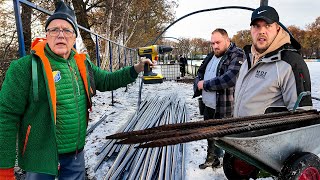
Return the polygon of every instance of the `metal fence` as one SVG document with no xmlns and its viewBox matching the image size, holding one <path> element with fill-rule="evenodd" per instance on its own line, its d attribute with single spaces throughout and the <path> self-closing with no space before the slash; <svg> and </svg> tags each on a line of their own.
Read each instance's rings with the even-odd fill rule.
<svg viewBox="0 0 320 180">
<path fill-rule="evenodd" d="M 136 49 L 129 48 L 100 35 L 90 30 L 85 28 L 80 25 L 78 25 L 79 30 L 88 32 L 91 34 L 91 38 L 95 41 L 96 57 L 97 66 L 101 67 L 103 69 L 107 69 L 111 72 L 115 70 L 119 69 L 125 66 L 132 65 L 136 62 L 138 58 Z M 23 30 L 20 6 L 22 4 L 40 12 L 48 15 L 52 15 L 53 13 L 44 8 L 38 6 L 26 0 L 13 0 L 17 31 L 19 44 L 19 53 L 20 57 L 26 56 Z M 104 46 L 105 52 L 101 53 L 101 48 L 103 44 Z M 113 106 L 114 99 L 112 90 L 112 104 Z M 101 57 L 103 57 L 105 61 L 101 61 Z"/>
<path fill-rule="evenodd" d="M 172 64 L 160 64 L 161 69 L 161 73 L 163 76 L 165 80 L 175 80 L 179 79 L 181 75 L 180 72 L 180 64 L 176 63 Z"/>
<path fill-rule="evenodd" d="M 200 66 L 198 65 L 190 65 L 188 64 L 186 69 L 186 73 L 194 77 L 195 77 Z"/>
</svg>

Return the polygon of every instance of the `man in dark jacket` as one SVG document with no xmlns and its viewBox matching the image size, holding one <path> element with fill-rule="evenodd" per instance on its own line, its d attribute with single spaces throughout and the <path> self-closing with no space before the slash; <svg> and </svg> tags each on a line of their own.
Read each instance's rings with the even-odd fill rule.
<svg viewBox="0 0 320 180">
<path fill-rule="evenodd" d="M 205 105 L 204 108 L 204 120 L 213 119 L 218 119 L 232 116 L 234 88 L 239 70 L 244 59 L 244 55 L 243 51 L 230 41 L 226 30 L 222 29 L 215 29 L 211 35 L 211 45 L 214 51 L 206 57 L 199 68 L 195 81 L 194 88 L 195 92 L 194 97 L 202 95 L 202 99 Z M 220 162 L 218 158 L 222 155 L 222 150 L 214 145 L 214 139 L 208 139 L 207 157 L 205 163 L 199 165 L 200 170 L 210 166 L 214 168 L 219 166 Z"/>
<path fill-rule="evenodd" d="M 143 71 L 145 62 L 152 65 L 150 60 L 145 59 L 131 67 L 125 67 L 113 73 L 103 70 L 91 63 L 87 55 L 78 53 L 73 47 L 78 34 L 74 11 L 61 1 L 58 5 L 56 11 L 46 22 L 46 40 L 39 42 L 33 46 L 31 54 L 12 62 L 7 72 L 0 94 L 0 179 L 14 180 L 14 168 L 17 156 L 19 166 L 26 171 L 26 180 L 54 179 L 59 173 L 59 179 L 85 179 L 85 165 L 83 147 L 84 149 L 88 117 L 88 111 L 92 106 L 92 98 L 96 89 L 100 91 L 113 90 L 127 85 L 136 79 L 139 72 Z"/>
</svg>

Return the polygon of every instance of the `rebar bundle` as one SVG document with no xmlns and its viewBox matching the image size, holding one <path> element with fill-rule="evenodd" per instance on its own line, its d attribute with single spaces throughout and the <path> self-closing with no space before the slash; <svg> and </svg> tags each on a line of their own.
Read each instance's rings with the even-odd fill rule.
<svg viewBox="0 0 320 180">
<path fill-rule="evenodd" d="M 140 143 L 139 147 L 143 148 L 156 147 L 171 145 L 209 138 L 222 137 L 228 135 L 270 128 L 274 128 L 286 130 L 292 128 L 306 126 L 310 124 L 315 124 L 320 123 L 320 117 L 318 112 L 314 110 L 308 111 L 284 112 L 252 116 L 236 118 L 215 119 L 206 121 L 193 122 L 165 125 L 153 128 L 142 130 L 115 134 L 107 137 L 111 139 L 123 139 L 119 143 L 127 144 Z"/>
<path fill-rule="evenodd" d="M 116 140 L 111 139 L 97 152 L 99 155 L 99 159 L 95 168 L 94 167 L 95 172 L 103 162 L 115 160 L 104 178 L 105 179 L 161 179 L 184 179 L 184 167 L 182 166 L 184 159 L 184 145 L 177 145 L 158 148 L 150 148 L 138 149 L 135 144 L 127 145 L 119 144 Z M 154 96 L 145 100 L 141 103 L 140 108 L 127 123 L 118 131 L 119 133 L 128 132 L 169 124 L 183 123 L 187 121 L 187 114 L 185 102 L 178 98 L 177 99 L 177 94 L 172 94 L 166 97 Z"/>
</svg>

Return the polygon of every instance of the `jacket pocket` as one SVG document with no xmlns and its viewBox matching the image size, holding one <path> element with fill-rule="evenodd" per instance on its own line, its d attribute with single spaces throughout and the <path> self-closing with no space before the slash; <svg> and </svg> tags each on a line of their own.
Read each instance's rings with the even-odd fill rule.
<svg viewBox="0 0 320 180">
<path fill-rule="evenodd" d="M 28 125 L 28 127 L 26 133 L 24 144 L 22 153 L 22 157 L 24 155 L 27 145 L 29 136 L 31 129 L 31 125 Z"/>
</svg>

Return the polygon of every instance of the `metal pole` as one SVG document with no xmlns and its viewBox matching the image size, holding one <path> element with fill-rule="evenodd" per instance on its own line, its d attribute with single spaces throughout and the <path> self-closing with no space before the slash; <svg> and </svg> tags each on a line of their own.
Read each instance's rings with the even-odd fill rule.
<svg viewBox="0 0 320 180">
<path fill-rule="evenodd" d="M 100 61 L 99 46 L 99 40 L 97 35 L 95 35 L 96 39 L 96 54 L 97 62 L 97 66 L 100 67 Z"/>
<path fill-rule="evenodd" d="M 134 51 L 130 50 L 130 64 L 132 67 L 133 63 L 133 57 L 132 52 Z"/>
<path fill-rule="evenodd" d="M 125 47 L 124 49 L 124 57 L 125 65 L 124 66 L 128 65 L 127 64 L 127 52 Z M 125 93 L 126 92 L 128 91 L 128 85 L 126 85 Z"/>
<path fill-rule="evenodd" d="M 125 48 L 124 49 L 124 66 L 128 65 L 127 64 L 127 52 Z"/>
<path fill-rule="evenodd" d="M 268 6 L 268 0 L 260 0 L 260 6 Z"/>
<path fill-rule="evenodd" d="M 120 46 L 118 44 L 118 57 L 119 63 L 118 61 L 119 64 L 119 69 L 123 67 L 121 65 L 120 67 L 121 63 L 121 56 L 120 52 L 121 54 L 120 50 Z"/>
<path fill-rule="evenodd" d="M 26 55 L 25 49 L 24 38 L 23 32 L 22 21 L 20 13 L 20 1 L 18 0 L 14 0 L 13 2 L 15 15 L 17 31 L 18 35 L 19 47 L 19 53 L 20 57 L 22 57 Z"/>
<path fill-rule="evenodd" d="M 110 62 L 109 66 L 110 68 L 110 72 L 112 72 L 112 48 L 111 44 L 112 46 L 111 41 L 109 41 L 109 53 L 110 57 L 109 55 L 110 60 L 109 58 Z M 111 91 L 111 100 L 112 98 L 111 102 L 112 100 L 111 104 L 113 107 L 114 103 L 114 98 L 113 91 Z"/>
</svg>

